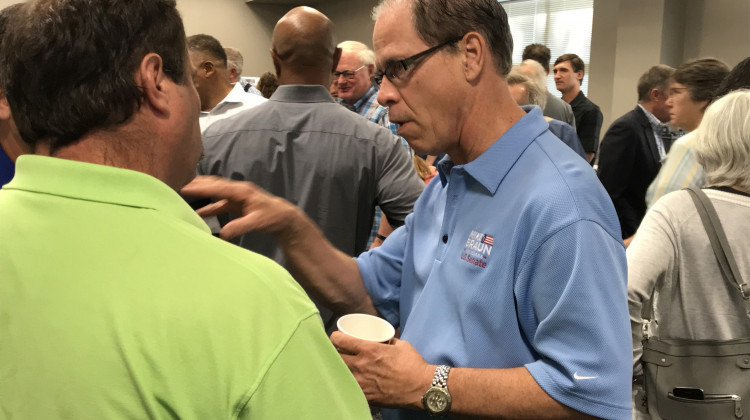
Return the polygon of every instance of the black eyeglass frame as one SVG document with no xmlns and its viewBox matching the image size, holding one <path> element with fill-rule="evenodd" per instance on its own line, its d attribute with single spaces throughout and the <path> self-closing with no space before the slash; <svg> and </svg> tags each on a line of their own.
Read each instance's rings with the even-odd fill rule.
<svg viewBox="0 0 750 420">
<path fill-rule="evenodd" d="M 375 74 L 370 79 L 371 83 L 375 88 L 379 89 L 381 85 L 383 77 L 385 77 L 392 81 L 399 78 L 399 74 L 406 72 L 411 67 L 417 65 L 419 60 L 423 59 L 443 48 L 452 44 L 454 44 L 462 40 L 463 36 L 444 42 L 402 60 L 388 61 L 385 66 L 385 70 L 376 70 Z M 399 65 L 402 69 L 397 69 Z"/>
</svg>

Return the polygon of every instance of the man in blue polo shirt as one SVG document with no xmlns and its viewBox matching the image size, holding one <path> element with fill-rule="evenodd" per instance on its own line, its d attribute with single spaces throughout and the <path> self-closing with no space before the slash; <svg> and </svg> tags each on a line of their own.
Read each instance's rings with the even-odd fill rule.
<svg viewBox="0 0 750 420">
<path fill-rule="evenodd" d="M 363 312 L 382 316 L 401 330 L 401 338 L 388 344 L 367 342 L 336 332 L 330 337 L 372 404 L 394 409 L 382 412 L 387 419 L 425 419 L 428 414 L 488 418 L 563 418 L 592 416 L 619 419 L 630 419 L 631 361 L 629 321 L 626 305 L 626 262 L 616 214 L 609 198 L 586 162 L 551 134 L 538 108 L 526 113 L 512 100 L 505 79 L 511 65 L 512 42 L 505 12 L 496 0 L 469 0 L 458 2 L 386 0 L 380 7 L 373 36 L 378 71 L 372 81 L 380 86 L 378 101 L 389 108 L 391 120 L 400 124 L 399 132 L 419 154 L 446 152 L 450 158 L 439 162 L 439 179 L 431 182 L 415 205 L 414 213 L 379 247 L 352 260 L 322 240 L 318 229 L 293 206 L 248 184 L 213 178 L 197 180 L 184 191 L 194 194 L 214 194 L 228 200 L 221 207 L 246 214 L 223 228 L 223 238 L 248 230 L 261 230 L 276 234 L 300 284 L 340 313 Z"/>
</svg>

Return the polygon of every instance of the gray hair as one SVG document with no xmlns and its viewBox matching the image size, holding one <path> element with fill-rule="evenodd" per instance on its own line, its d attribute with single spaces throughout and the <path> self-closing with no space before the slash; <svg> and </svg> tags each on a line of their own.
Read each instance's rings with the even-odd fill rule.
<svg viewBox="0 0 750 420">
<path fill-rule="evenodd" d="M 342 48 L 342 52 L 356 54 L 364 66 L 365 65 L 375 64 L 375 53 L 364 44 L 357 41 L 344 41 L 338 44 L 338 48 Z"/>
<path fill-rule="evenodd" d="M 746 191 L 750 191 L 750 90 L 739 90 L 730 93 L 716 101 L 707 108 L 700 124 L 695 133 L 694 148 L 697 160 L 704 168 L 706 175 L 707 185 L 716 186 L 738 186 Z"/>
<path fill-rule="evenodd" d="M 512 62 L 513 41 L 508 20 L 507 14 L 501 4 L 496 0 L 381 0 L 380 4 L 373 9 L 372 15 L 375 20 L 383 10 L 405 2 L 410 5 L 412 22 L 419 37 L 429 45 L 437 45 L 455 39 L 459 39 L 469 32 L 474 31 L 480 33 L 485 40 L 493 58 L 494 65 L 500 75 L 506 76 L 509 72 Z M 454 44 L 445 48 L 449 51 L 456 52 L 458 47 Z"/>
<path fill-rule="evenodd" d="M 546 93 L 547 89 L 546 84 L 547 74 L 545 70 L 541 64 L 537 61 L 533 59 L 527 59 L 522 61 L 522 62 L 518 69 L 521 73 L 528 77 L 542 89 Z M 531 69 L 531 72 L 525 71 L 520 66 L 525 66 Z"/>
<path fill-rule="evenodd" d="M 675 69 L 666 65 L 660 64 L 651 67 L 644 73 L 640 76 L 637 86 L 638 102 L 645 103 L 650 101 L 650 93 L 652 89 L 656 89 L 659 91 L 666 93 L 671 78 L 675 71 Z"/>
<path fill-rule="evenodd" d="M 513 66 L 506 79 L 507 85 L 514 85 L 521 84 L 526 89 L 528 96 L 528 105 L 536 105 L 543 109 L 545 107 L 547 100 L 546 91 L 542 89 L 539 85 L 526 76 L 519 70 L 518 66 Z"/>
<path fill-rule="evenodd" d="M 238 78 L 241 74 L 243 69 L 244 61 L 243 57 L 239 50 L 235 48 L 231 47 L 224 47 L 227 59 L 227 65 L 228 69 L 236 68 Z"/>
</svg>

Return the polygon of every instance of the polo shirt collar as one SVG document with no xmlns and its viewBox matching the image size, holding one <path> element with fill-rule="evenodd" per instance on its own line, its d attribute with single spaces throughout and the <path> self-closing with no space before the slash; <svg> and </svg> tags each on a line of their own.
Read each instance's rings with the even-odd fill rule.
<svg viewBox="0 0 750 420">
<path fill-rule="evenodd" d="M 335 103 L 327 88 L 321 85 L 280 85 L 271 97 L 270 101 L 285 102 L 308 103 Z"/>
<path fill-rule="evenodd" d="M 484 152 L 474 160 L 463 165 L 455 165 L 462 168 L 491 194 L 495 193 L 504 178 L 524 151 L 534 140 L 548 129 L 549 125 L 543 118 L 541 108 L 529 105 L 521 107 L 527 114 L 512 126 Z M 454 166 L 453 162 L 447 156 L 437 165 L 441 182 L 444 187 L 448 180 L 447 176 Z"/>
<path fill-rule="evenodd" d="M 21 190 L 47 194 L 81 200 L 138 208 L 155 210 L 168 216 L 180 219 L 206 232 L 211 232 L 206 224 L 174 190 L 159 180 L 149 175 L 136 171 L 108 166 L 36 155 L 23 155 L 16 161 L 16 177 L 2 189 Z"/>
</svg>

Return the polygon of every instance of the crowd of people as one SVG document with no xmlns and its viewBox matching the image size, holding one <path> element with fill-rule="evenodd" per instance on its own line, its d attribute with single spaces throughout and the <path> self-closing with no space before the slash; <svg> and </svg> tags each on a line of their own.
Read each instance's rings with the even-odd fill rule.
<svg viewBox="0 0 750 420">
<path fill-rule="evenodd" d="M 553 60 L 544 44 L 526 46 L 521 64 L 512 65 L 513 42 L 505 10 L 496 0 L 382 0 L 374 11 L 373 49 L 358 41 L 336 42 L 332 21 L 313 7 L 294 7 L 275 24 L 270 49 L 274 70 L 254 85 L 242 77 L 243 55 L 207 33 L 187 36 L 174 0 L 31 0 L 0 11 L 0 314 L 0 413 L 9 418 L 353 419 L 500 418 L 663 418 L 664 412 L 649 411 L 643 387 L 642 340 L 651 337 L 722 341 L 750 338 L 744 286 L 725 281 L 686 185 L 702 187 L 718 213 L 741 275 L 750 276 L 746 218 L 750 215 L 750 70 L 750 57 L 732 69 L 716 58 L 697 58 L 675 67 L 655 63 L 638 79 L 636 108 L 614 121 L 600 140 L 603 112 L 580 90 L 586 66 L 579 56 L 568 52 Z M 381 317 L 397 329 L 396 337 L 385 343 L 359 339 L 336 330 L 336 318 L 354 312 Z M 560 98 L 545 87 L 551 71 Z"/>
</svg>

